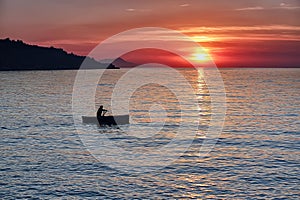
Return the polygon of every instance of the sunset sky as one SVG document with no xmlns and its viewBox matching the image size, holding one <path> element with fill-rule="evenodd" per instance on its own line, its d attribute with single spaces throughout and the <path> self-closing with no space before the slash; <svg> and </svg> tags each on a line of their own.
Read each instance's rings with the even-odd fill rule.
<svg viewBox="0 0 300 200">
<path fill-rule="evenodd" d="M 127 0 L 100 1 L 94 0 L 0 0 L 0 38 L 20 39 L 27 43 L 48 46 L 60 47 L 67 51 L 86 56 L 94 47 L 107 38 L 118 33 L 132 28 L 149 27 L 162 27 L 177 30 L 191 37 L 208 51 L 216 63 L 221 66 L 280 66 L 284 67 L 295 66 L 300 66 L 300 0 L 250 0 L 238 1 L 218 0 L 214 1 L 198 0 L 167 0 L 163 1 Z M 200 60 L 205 58 L 195 52 L 190 52 Z M 131 42 L 140 38 L 132 36 Z"/>
</svg>

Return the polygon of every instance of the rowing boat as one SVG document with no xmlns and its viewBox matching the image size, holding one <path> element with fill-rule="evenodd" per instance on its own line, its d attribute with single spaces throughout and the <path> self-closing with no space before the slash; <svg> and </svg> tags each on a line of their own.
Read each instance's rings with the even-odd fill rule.
<svg viewBox="0 0 300 200">
<path fill-rule="evenodd" d="M 102 125 L 110 125 L 108 126 L 114 125 L 118 125 L 129 124 L 129 115 L 119 115 L 117 116 L 103 116 L 98 119 L 94 116 L 82 116 L 82 121 L 83 123 L 92 124 L 97 124 L 101 126 Z"/>
</svg>

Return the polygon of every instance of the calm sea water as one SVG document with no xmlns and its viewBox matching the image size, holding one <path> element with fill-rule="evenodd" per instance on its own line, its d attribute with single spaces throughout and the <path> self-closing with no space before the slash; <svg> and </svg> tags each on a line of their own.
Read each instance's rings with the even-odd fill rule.
<svg viewBox="0 0 300 200">
<path fill-rule="evenodd" d="M 72 110 L 72 92 L 76 71 L 48 71 L 0 72 L 1 90 L 1 106 L 0 175 L 0 199 L 31 198 L 72 198 L 79 199 L 90 198 L 94 199 L 123 198 L 156 198 L 255 199 L 271 198 L 294 199 L 299 198 L 300 148 L 300 117 L 299 97 L 300 85 L 300 69 L 225 69 L 221 71 L 225 86 L 227 98 L 227 110 L 223 131 L 217 143 L 209 155 L 200 159 L 197 154 L 206 134 L 202 132 L 209 123 L 211 114 L 209 93 L 196 70 L 180 70 L 197 91 L 199 102 L 200 130 L 194 138 L 190 138 L 193 143 L 184 154 L 168 165 L 156 171 L 137 174 L 116 169 L 101 162 L 88 152 L 83 144 L 74 125 Z M 149 108 L 153 116 L 152 120 L 160 121 L 159 107 L 150 107 L 154 103 L 158 103 L 165 108 L 169 117 L 164 130 L 160 134 L 139 140 L 133 139 L 116 128 L 99 129 L 92 125 L 82 125 L 83 129 L 98 131 L 100 136 L 105 136 L 124 147 L 145 151 L 167 142 L 173 137 L 172 133 L 177 127 L 178 102 L 172 93 L 165 88 L 154 85 L 145 85 L 135 92 L 130 102 L 130 114 L 134 123 L 149 123 Z M 107 72 L 102 81 L 98 84 L 96 103 L 108 105 L 110 99 L 109 94 L 114 85 L 113 81 L 127 70 L 112 70 Z M 188 111 L 184 118 L 189 119 Z"/>
</svg>

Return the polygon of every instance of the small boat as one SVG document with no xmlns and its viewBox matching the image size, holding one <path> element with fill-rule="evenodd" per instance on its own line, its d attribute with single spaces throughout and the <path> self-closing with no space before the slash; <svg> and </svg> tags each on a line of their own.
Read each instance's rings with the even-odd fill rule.
<svg viewBox="0 0 300 200">
<path fill-rule="evenodd" d="M 98 119 L 94 116 L 82 116 L 82 119 L 83 123 L 93 124 L 97 124 L 101 126 L 104 125 L 110 125 L 108 126 L 114 125 L 118 125 L 129 124 L 129 115 L 119 115 L 117 116 L 103 116 Z"/>
</svg>

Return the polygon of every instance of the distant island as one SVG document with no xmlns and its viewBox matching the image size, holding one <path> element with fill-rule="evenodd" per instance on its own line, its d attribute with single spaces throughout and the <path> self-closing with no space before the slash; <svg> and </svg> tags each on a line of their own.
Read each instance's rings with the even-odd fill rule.
<svg viewBox="0 0 300 200">
<path fill-rule="evenodd" d="M 135 67 L 140 64 L 130 62 L 120 57 L 114 60 L 112 59 L 108 59 L 100 60 L 100 62 L 105 63 L 112 63 L 114 66 L 119 67 L 126 68 Z"/>
<path fill-rule="evenodd" d="M 103 63 L 99 62 L 94 59 L 89 57 L 76 55 L 72 53 L 68 53 L 61 48 L 47 47 L 43 47 L 35 45 L 30 45 L 25 43 L 21 40 L 11 40 L 8 38 L 4 39 L 0 39 L 0 71 L 21 70 L 64 70 L 79 69 L 81 64 L 85 59 L 86 66 L 90 69 L 120 69 L 110 62 L 110 65 Z"/>
</svg>

